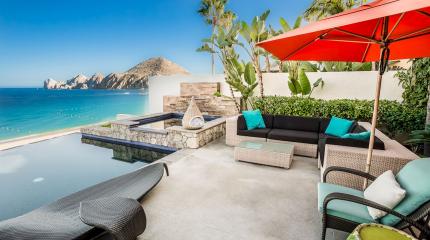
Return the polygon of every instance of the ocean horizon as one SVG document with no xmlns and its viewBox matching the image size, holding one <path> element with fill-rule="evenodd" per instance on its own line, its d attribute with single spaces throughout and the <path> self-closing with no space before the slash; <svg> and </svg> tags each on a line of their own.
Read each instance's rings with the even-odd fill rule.
<svg viewBox="0 0 430 240">
<path fill-rule="evenodd" d="M 81 126 L 115 119 L 117 114 L 126 114 L 137 115 L 146 113 L 148 106 L 148 101 L 147 90 L 69 90 L 47 90 L 43 88 L 9 87 L 2 87 L 0 90 L 0 140 L 5 140 L 53 131 Z"/>
</svg>

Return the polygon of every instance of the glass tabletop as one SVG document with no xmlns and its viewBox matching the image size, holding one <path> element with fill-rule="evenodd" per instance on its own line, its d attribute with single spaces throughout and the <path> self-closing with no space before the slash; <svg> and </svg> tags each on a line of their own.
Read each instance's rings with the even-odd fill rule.
<svg viewBox="0 0 430 240">
<path fill-rule="evenodd" d="M 238 147 L 242 148 L 259 150 L 272 152 L 287 153 L 292 153 L 294 148 L 294 145 L 287 143 L 264 142 L 262 142 L 242 141 L 238 146 Z"/>
</svg>

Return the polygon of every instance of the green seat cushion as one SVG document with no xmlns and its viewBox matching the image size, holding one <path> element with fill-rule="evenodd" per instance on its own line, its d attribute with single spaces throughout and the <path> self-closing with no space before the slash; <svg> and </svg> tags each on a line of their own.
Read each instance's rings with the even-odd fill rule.
<svg viewBox="0 0 430 240">
<path fill-rule="evenodd" d="M 397 180 L 401 187 L 406 190 L 406 195 L 404 199 L 394 208 L 394 210 L 406 216 L 412 213 L 425 203 L 430 200 L 430 158 L 424 158 L 422 159 L 414 160 L 405 165 L 399 172 L 396 177 Z M 391 215 L 387 215 L 381 219 L 381 223 L 388 225 L 393 226 L 398 223 L 400 219 Z"/>
<path fill-rule="evenodd" d="M 401 231 L 391 227 L 379 224 L 362 224 L 357 227 L 350 235 L 346 240 L 413 240 L 414 238 Z"/>
<path fill-rule="evenodd" d="M 325 135 L 326 134 L 334 136 L 341 137 L 348 133 L 350 129 L 354 122 L 346 119 L 338 118 L 334 116 L 333 116 L 330 121 L 328 126 L 325 131 Z"/>
<path fill-rule="evenodd" d="M 251 111 L 243 111 L 242 113 L 246 123 L 247 129 L 247 130 L 260 129 L 266 128 L 264 120 L 260 111 L 261 110 L 253 110 Z"/>
<path fill-rule="evenodd" d="M 348 133 L 342 136 L 341 138 L 345 138 L 359 140 L 368 141 L 370 139 L 370 135 L 371 135 L 369 131 L 364 131 L 366 132 L 356 133 Z"/>
<path fill-rule="evenodd" d="M 346 201 L 342 200 L 332 200 L 328 205 L 327 213 L 330 215 L 349 220 L 358 223 L 371 223 L 376 222 L 369 214 L 366 206 L 359 204 Z M 331 193 L 343 193 L 352 195 L 364 198 L 362 191 L 357 190 L 337 185 L 326 183 L 318 183 L 318 208 L 321 213 L 323 209 L 323 203 L 326 196 Z"/>
</svg>

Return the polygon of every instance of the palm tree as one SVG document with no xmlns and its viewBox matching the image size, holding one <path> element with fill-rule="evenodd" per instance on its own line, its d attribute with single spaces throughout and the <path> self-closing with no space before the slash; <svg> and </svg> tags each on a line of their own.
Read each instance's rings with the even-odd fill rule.
<svg viewBox="0 0 430 240">
<path fill-rule="evenodd" d="M 304 12 L 304 16 L 307 21 L 316 21 L 321 19 L 344 11 L 360 5 L 365 4 L 368 0 L 313 0 L 311 6 Z"/>
<path fill-rule="evenodd" d="M 207 24 L 212 26 L 212 35 L 214 35 L 217 26 L 226 26 L 232 23 L 236 16 L 233 12 L 225 9 L 225 5 L 227 4 L 228 0 L 202 0 L 198 12 L 200 15 L 204 17 Z M 211 53 L 211 71 L 213 76 L 215 70 L 215 58 L 214 53 Z M 214 43 L 212 41 L 212 48 L 214 47 Z"/>
</svg>

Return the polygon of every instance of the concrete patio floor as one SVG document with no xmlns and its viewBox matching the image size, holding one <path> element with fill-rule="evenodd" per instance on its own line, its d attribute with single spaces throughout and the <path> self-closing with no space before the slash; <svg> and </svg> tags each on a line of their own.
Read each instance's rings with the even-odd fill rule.
<svg viewBox="0 0 430 240">
<path fill-rule="evenodd" d="M 171 176 L 163 179 L 160 183 L 144 200 L 143 205 L 147 215 L 147 230 L 137 239 L 224 239 L 256 239 L 295 239 L 320 239 L 320 218 L 317 208 L 317 184 L 319 177 L 316 159 L 301 157 L 295 157 L 291 168 L 287 170 L 278 168 L 233 161 L 233 148 L 229 147 L 224 144 L 223 138 L 197 150 L 188 150 L 180 151 L 167 157 L 165 161 L 169 162 Z M 327 239 L 345 239 L 345 234 L 338 232 L 329 232 Z"/>
</svg>

